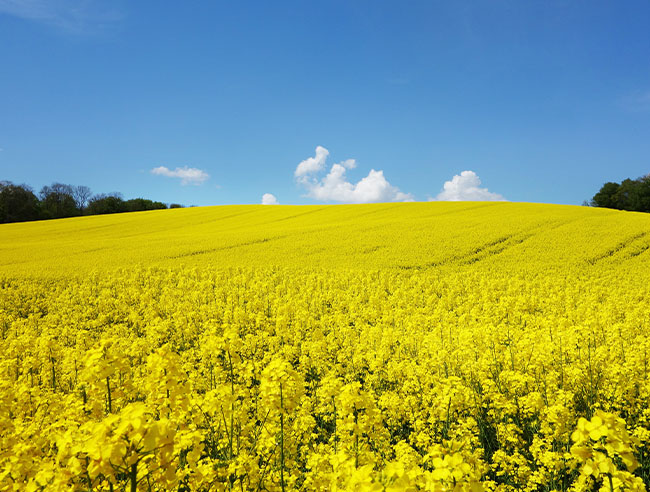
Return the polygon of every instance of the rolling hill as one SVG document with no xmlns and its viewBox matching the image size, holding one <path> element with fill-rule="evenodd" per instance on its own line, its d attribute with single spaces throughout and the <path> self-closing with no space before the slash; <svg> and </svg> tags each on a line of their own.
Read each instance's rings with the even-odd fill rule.
<svg viewBox="0 0 650 492">
<path fill-rule="evenodd" d="M 366 269 L 373 268 L 422 269 L 473 266 L 518 269 L 540 265 L 550 269 L 608 264 L 648 263 L 650 256 L 650 215 L 584 207 L 500 202 L 429 202 L 356 205 L 273 206 L 250 205 L 205 207 L 74 218 L 48 221 L 0 225 L 0 274 L 59 277 L 140 265 L 166 267 L 183 265 L 205 267 L 272 266 Z"/>
</svg>

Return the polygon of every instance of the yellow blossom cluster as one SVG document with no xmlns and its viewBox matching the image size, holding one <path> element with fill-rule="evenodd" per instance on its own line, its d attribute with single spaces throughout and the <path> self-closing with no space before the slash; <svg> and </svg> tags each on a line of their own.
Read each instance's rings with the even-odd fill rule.
<svg viewBox="0 0 650 492">
<path fill-rule="evenodd" d="M 89 268 L 97 252 L 89 252 L 87 267 L 73 275 L 67 262 L 44 273 L 16 261 L 19 244 L 36 249 L 34 236 L 11 247 L 0 238 L 0 248 L 15 259 L 0 268 L 0 491 L 440 491 L 643 491 L 650 483 L 650 253 L 643 227 L 650 234 L 650 220 L 631 213 L 619 227 L 598 211 L 548 208 L 544 226 L 529 217 L 497 227 L 478 226 L 472 213 L 496 220 L 504 206 L 405 204 L 404 222 L 415 228 L 453 214 L 471 234 L 465 240 L 451 235 L 418 251 L 405 251 L 401 262 L 389 255 L 404 245 L 401 236 L 390 242 L 386 228 L 376 228 L 373 251 L 349 250 L 356 264 L 324 264 L 337 258 L 323 221 L 286 229 L 286 234 L 322 253 L 319 261 L 309 261 L 270 241 L 253 245 L 276 260 L 264 265 L 249 261 L 249 244 L 192 256 L 190 264 L 148 262 L 144 257 Z M 333 208 L 351 232 L 364 215 L 395 214 L 394 205 Z M 259 206 L 256 213 L 272 224 L 283 214 L 315 216 L 308 207 L 276 212 Z M 585 242 L 566 251 L 546 240 L 570 241 L 560 233 L 563 223 Z M 108 257 L 118 257 L 107 231 L 101 228 Z M 221 266 L 211 262 L 226 252 L 234 257 Z M 44 238 L 39 261 L 53 254 Z M 545 261 L 550 250 L 565 259 L 552 264 Z M 205 210 L 185 212 L 196 215 L 209 222 Z M 54 229 L 57 220 L 32 227 Z M 155 254 L 165 247 L 162 231 Z M 268 233 L 259 228 L 241 235 Z M 64 229 L 75 221 L 58 221 Z"/>
</svg>

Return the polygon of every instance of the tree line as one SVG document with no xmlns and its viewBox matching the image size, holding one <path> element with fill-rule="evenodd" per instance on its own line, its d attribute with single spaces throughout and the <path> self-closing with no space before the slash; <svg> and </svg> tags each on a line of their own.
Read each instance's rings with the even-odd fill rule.
<svg viewBox="0 0 650 492">
<path fill-rule="evenodd" d="M 602 207 L 631 211 L 644 212 L 650 212 L 650 174 L 636 179 L 625 179 L 621 183 L 611 182 L 605 183 L 592 199 L 590 203 L 591 206 Z"/>
<path fill-rule="evenodd" d="M 141 211 L 172 208 L 180 208 L 181 204 L 167 204 L 142 198 L 124 200 L 121 194 L 117 193 L 93 195 L 90 188 L 86 186 L 76 186 L 58 183 L 43 187 L 37 195 L 32 188 L 26 185 L 17 185 L 7 181 L 0 181 L 0 223 L 4 223 L 63 218 L 78 216 Z"/>
</svg>

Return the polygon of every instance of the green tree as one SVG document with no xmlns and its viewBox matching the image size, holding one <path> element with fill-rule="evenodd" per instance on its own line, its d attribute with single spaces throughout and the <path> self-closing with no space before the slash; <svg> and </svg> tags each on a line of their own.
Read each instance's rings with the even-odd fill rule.
<svg viewBox="0 0 650 492">
<path fill-rule="evenodd" d="M 0 182 L 0 223 L 16 222 L 38 220 L 40 215 L 38 198 L 36 197 L 31 188 L 25 185 L 15 185 L 7 180 Z"/>
<path fill-rule="evenodd" d="M 645 212 L 650 212 L 650 174 L 636 179 L 626 179 L 620 183 L 609 182 L 605 183 L 592 199 L 590 204 L 593 206 L 611 208 L 622 210 Z"/>
<path fill-rule="evenodd" d="M 142 211 L 160 209 L 164 209 L 168 207 L 164 203 L 141 198 L 136 198 L 125 201 L 125 205 L 128 211 Z"/>
<path fill-rule="evenodd" d="M 602 186 L 600 190 L 593 198 L 591 202 L 592 206 L 610 208 L 618 208 L 615 203 L 614 198 L 620 186 L 618 183 L 611 182 L 607 182 Z"/>
<path fill-rule="evenodd" d="M 48 219 L 52 219 L 70 217 L 80 215 L 80 211 L 77 206 L 73 195 L 74 191 L 72 186 L 59 183 L 54 183 L 50 186 L 44 186 L 39 193 L 41 202 L 42 217 Z"/>
<path fill-rule="evenodd" d="M 126 204 L 119 193 L 114 193 L 109 195 L 101 194 L 93 196 L 89 201 L 86 210 L 87 214 L 91 215 L 100 214 L 104 214 L 119 213 L 128 211 Z"/>
<path fill-rule="evenodd" d="M 638 195 L 637 201 L 638 211 L 646 212 L 650 212 L 650 174 L 645 176 L 638 179 L 637 193 Z"/>
<path fill-rule="evenodd" d="M 613 198 L 615 204 L 615 208 L 622 210 L 626 210 L 631 211 L 636 210 L 636 206 L 638 199 L 637 181 L 628 178 L 622 181 Z"/>
</svg>

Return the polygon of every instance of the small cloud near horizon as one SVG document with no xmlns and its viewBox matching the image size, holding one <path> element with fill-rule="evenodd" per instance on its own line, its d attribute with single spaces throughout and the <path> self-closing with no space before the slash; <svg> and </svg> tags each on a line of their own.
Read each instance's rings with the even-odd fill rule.
<svg viewBox="0 0 650 492">
<path fill-rule="evenodd" d="M 450 180 L 445 182 L 443 186 L 443 191 L 439 193 L 435 199 L 429 199 L 432 201 L 507 201 L 503 196 L 497 193 L 490 192 L 487 188 L 480 187 L 481 181 L 479 177 L 474 171 L 466 170 L 455 176 Z"/>
<path fill-rule="evenodd" d="M 180 179 L 181 181 L 181 185 L 200 185 L 204 182 L 209 179 L 209 175 L 205 171 L 195 168 L 191 168 L 187 166 L 182 167 L 178 167 L 172 170 L 164 166 L 160 166 L 150 170 L 151 174 Z"/>
<path fill-rule="evenodd" d="M 261 204 L 264 205 L 279 205 L 279 203 L 277 199 L 273 194 L 269 193 L 265 193 L 262 197 Z"/>
<path fill-rule="evenodd" d="M 413 201 L 413 196 L 408 193 L 403 193 L 396 187 L 390 184 L 384 176 L 383 171 L 371 169 L 368 175 L 356 183 L 349 182 L 346 175 L 347 170 L 355 169 L 357 165 L 355 159 L 348 159 L 332 165 L 328 174 L 322 178 L 316 175 L 325 169 L 329 151 L 321 146 L 316 146 L 315 157 L 310 157 L 300 162 L 293 173 L 298 184 L 306 189 L 308 197 L 321 201 L 335 201 L 345 203 L 362 203 L 408 201 Z"/>
</svg>

